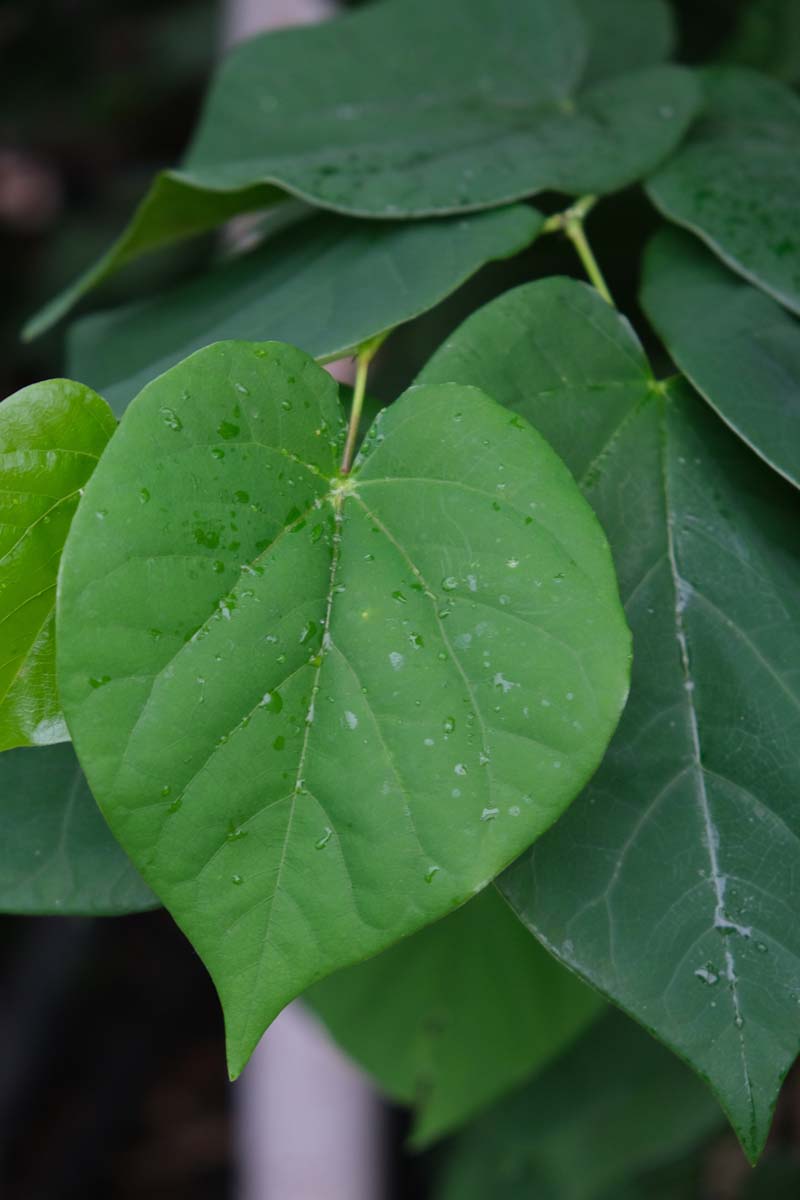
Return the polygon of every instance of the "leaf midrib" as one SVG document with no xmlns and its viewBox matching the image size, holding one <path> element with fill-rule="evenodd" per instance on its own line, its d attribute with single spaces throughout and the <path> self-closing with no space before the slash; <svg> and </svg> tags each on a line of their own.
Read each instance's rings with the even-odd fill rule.
<svg viewBox="0 0 800 1200">
<path fill-rule="evenodd" d="M 725 876 L 721 870 L 718 856 L 719 832 L 712 815 L 710 801 L 706 787 L 698 713 L 693 699 L 695 683 L 692 677 L 688 635 L 683 620 L 680 598 L 691 585 L 680 575 L 673 529 L 675 511 L 672 506 L 669 479 L 669 438 L 666 403 L 661 403 L 659 435 L 660 462 L 667 544 L 667 556 L 673 588 L 673 604 L 676 640 L 678 647 L 683 678 L 684 702 L 687 711 L 696 786 L 695 793 L 705 833 L 704 841 L 708 854 L 711 877 L 715 900 L 714 929 L 718 918 L 727 919 L 725 908 Z M 734 955 L 730 945 L 731 937 L 724 939 L 724 958 L 740 1052 L 743 1080 L 750 1111 L 750 1137 L 755 1140 L 757 1117 L 743 1029 L 743 1023 Z"/>
</svg>

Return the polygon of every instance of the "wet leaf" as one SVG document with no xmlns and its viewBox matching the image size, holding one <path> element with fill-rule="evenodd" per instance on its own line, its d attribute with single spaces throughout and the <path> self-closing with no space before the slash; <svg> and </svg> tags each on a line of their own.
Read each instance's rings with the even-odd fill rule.
<svg viewBox="0 0 800 1200">
<path fill-rule="evenodd" d="M 796 197 L 800 188 L 800 100 L 788 87 L 748 69 L 731 67 L 705 71 L 706 107 L 686 143 L 649 182 L 646 190 L 664 216 L 696 233 L 727 265 L 795 312 L 800 312 L 800 236 L 797 229 Z"/>
<path fill-rule="evenodd" d="M 553 822 L 594 770 L 617 720 L 627 689 L 628 643 L 606 540 L 562 464 L 532 429 L 474 389 L 456 386 L 411 389 L 378 418 L 350 477 L 338 476 L 344 422 L 334 381 L 306 355 L 285 345 L 236 343 L 207 347 L 150 384 L 130 406 L 80 505 L 63 560 L 59 596 L 59 683 L 69 725 L 90 785 L 116 836 L 194 944 L 213 976 L 225 1009 L 230 1069 L 237 1075 L 267 1024 L 291 998 L 333 970 L 375 953 L 468 900 Z"/>
<path fill-rule="evenodd" d="M 587 87 L 582 85 L 590 49 L 590 29 L 571 0 L 508 0 L 496 7 L 477 0 L 388 0 L 320 24 L 267 33 L 235 48 L 217 71 L 198 129 L 180 168 L 159 174 L 129 229 L 103 260 L 28 325 L 29 337 L 45 329 L 101 278 L 140 250 L 206 226 L 216 207 L 226 206 L 225 212 L 266 205 L 282 194 L 346 215 L 381 219 L 438 216 L 495 207 L 549 189 L 575 194 L 612 192 L 648 175 L 679 144 L 701 99 L 692 72 L 680 66 L 635 64 L 635 70 L 608 78 L 608 71 L 626 55 L 610 56 L 607 34 L 601 34 Z M 193 216 L 191 228 L 183 228 L 180 212 L 185 203 Z M 658 53 L 662 40 L 658 21 L 652 38 Z"/>
<path fill-rule="evenodd" d="M 514 916 L 493 888 L 488 888 L 461 909 L 369 961 L 342 971 L 319 983 L 305 996 L 341 1046 L 369 1071 L 390 1097 L 415 1108 L 414 1143 L 420 1147 L 450 1131 L 556 1056 L 600 1010 L 603 1001 L 551 957 Z"/>
<path fill-rule="evenodd" d="M 800 527 L 797 494 L 756 458 L 683 383 L 666 389 L 655 383 L 630 326 L 587 286 L 553 278 L 512 291 L 469 318 L 423 373 L 422 382 L 470 379 L 526 418 L 563 454 L 608 533 L 635 646 L 631 698 L 599 772 L 550 833 L 503 877 L 501 888 L 518 914 L 550 950 L 684 1057 L 712 1086 L 751 1158 L 764 1144 L 780 1082 L 800 1047 L 800 934 L 786 915 L 800 906 L 800 823 L 796 802 L 800 780 Z"/>
<path fill-rule="evenodd" d="M 780 304 L 725 269 L 696 239 L 676 230 L 663 231 L 654 238 L 645 255 L 642 297 L 643 305 L 675 361 L 724 420 L 758 454 L 789 481 L 800 487 L 800 324 Z"/>
<path fill-rule="evenodd" d="M 0 404 L 0 625 L 3 648 L 0 665 L 0 749 L 65 741 L 68 737 L 60 711 L 55 682 L 54 615 L 57 576 L 61 550 L 82 490 L 117 424 L 104 401 L 85 386 L 66 380 L 53 380 L 24 388 Z"/>
</svg>

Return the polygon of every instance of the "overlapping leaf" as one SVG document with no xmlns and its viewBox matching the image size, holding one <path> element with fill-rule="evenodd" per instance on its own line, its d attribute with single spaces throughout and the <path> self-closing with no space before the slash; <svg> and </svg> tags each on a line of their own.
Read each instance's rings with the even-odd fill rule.
<svg viewBox="0 0 800 1200">
<path fill-rule="evenodd" d="M 601 1009 L 600 997 L 560 966 L 533 938 L 491 887 L 461 909 L 373 959 L 336 974 L 316 985 L 305 998 L 322 1017 L 341 1046 L 368 1069 L 388 1095 L 415 1108 L 414 1143 L 422 1146 L 460 1124 L 557 1055 Z"/>
<path fill-rule="evenodd" d="M 0 749 L 64 741 L 68 736 L 60 712 L 55 682 L 54 621 L 56 582 L 61 550 L 82 490 L 117 424 L 104 400 L 84 386 L 65 380 L 52 380 L 22 389 L 0 405 L 0 630 L 3 636 L 0 657 Z"/>
<path fill-rule="evenodd" d="M 609 535 L 634 641 L 634 675 L 630 701 L 599 773 L 555 828 L 504 876 L 501 887 L 517 912 L 552 951 L 686 1058 L 711 1083 L 750 1156 L 763 1147 L 780 1081 L 800 1045 L 800 936 L 791 915 L 800 904 L 800 819 L 796 802 L 800 781 L 800 527 L 797 495 L 736 439 L 685 386 L 656 386 L 629 327 L 592 290 L 568 281 L 548 280 L 513 291 L 471 317 L 423 372 L 423 382 L 468 378 L 535 423 L 573 469 Z"/>
<path fill-rule="evenodd" d="M 615 1200 L 631 1178 L 693 1148 L 719 1124 L 720 1112 L 710 1095 L 683 1065 L 618 1012 L 593 1025 L 574 1046 L 525 1088 L 508 1097 L 468 1127 L 453 1143 L 435 1196 L 437 1200 L 517 1200 L 530 1196 L 540 1200 Z M 654 1191 L 630 1192 L 652 1200 Z"/>
<path fill-rule="evenodd" d="M 19 914 L 112 915 L 150 909 L 158 903 L 110 833 L 90 793 L 71 744 L 58 745 L 0 753 L 0 911 Z"/>
<path fill-rule="evenodd" d="M 268 185 L 256 185 L 239 189 L 202 189 L 182 179 L 173 172 L 164 171 L 157 176 L 124 231 L 104 255 L 77 278 L 73 283 L 44 306 L 26 325 L 22 335 L 29 340 L 37 337 L 61 319 L 87 293 L 135 259 L 160 248 L 216 227 L 236 215 L 266 208 L 282 199 L 282 194 Z"/>
<path fill-rule="evenodd" d="M 658 64 L 668 59 L 674 49 L 676 34 L 672 10 L 665 0 L 599 0 L 578 0 L 578 8 L 586 26 L 589 38 L 589 54 L 582 78 L 582 86 L 617 75 Z"/>
<path fill-rule="evenodd" d="M 588 27 L 571 0 L 509 0 L 497 7 L 478 0 L 387 0 L 317 26 L 271 32 L 235 48 L 218 72 L 196 135 L 181 168 L 160 174 L 129 229 L 103 260 L 28 326 L 30 336 L 46 328 L 96 282 L 140 250 L 206 226 L 215 209 L 225 205 L 225 213 L 269 203 L 282 191 L 321 207 L 358 217 L 417 218 L 495 207 L 547 189 L 604 194 L 646 176 L 675 148 L 695 113 L 700 99 L 693 75 L 683 67 L 650 64 L 663 50 L 662 20 L 656 18 L 651 51 L 628 74 L 607 77 L 637 42 L 638 18 L 613 54 L 605 23 L 591 18 Z M 593 25 L 599 26 L 597 54 L 591 59 L 589 85 L 582 87 Z M 184 204 L 193 216 L 184 229 L 179 215 Z"/>
<path fill-rule="evenodd" d="M 797 197 L 800 186 L 800 99 L 781 83 L 743 68 L 728 67 L 705 71 L 706 106 L 688 141 L 648 183 L 648 193 L 665 216 L 700 236 L 724 262 L 795 312 L 800 312 L 800 239 L 797 228 Z"/>
<path fill-rule="evenodd" d="M 658 234 L 645 255 L 642 297 L 643 305 L 677 364 L 721 416 L 758 454 L 796 486 L 800 486 L 800 323 L 770 297 L 730 273 L 694 239 L 674 229 Z"/>
<path fill-rule="evenodd" d="M 238 1073 L 265 1027 L 285 1003 L 319 977 L 378 951 L 455 908 L 484 886 L 557 817 L 598 763 L 627 693 L 628 643 L 606 540 L 563 465 L 532 429 L 472 387 L 414 388 L 380 416 L 351 476 L 337 476 L 343 420 L 333 380 L 303 352 L 278 344 L 222 343 L 199 352 L 149 385 L 131 405 L 84 497 L 66 548 L 59 585 L 59 683 L 71 731 L 90 784 L 115 834 L 200 952 L 218 986 L 225 1010 L 231 1071 Z"/>
<path fill-rule="evenodd" d="M 532 207 L 520 206 L 449 220 L 408 223 L 364 222 L 324 215 L 303 223 L 212 272 L 152 300 L 86 318 L 75 327 L 70 337 L 70 370 L 103 393 L 119 414 L 149 380 L 203 345 L 230 337 L 282 339 L 321 359 L 335 358 L 435 305 L 487 261 L 512 255 L 532 242 L 544 219 Z"/>
</svg>

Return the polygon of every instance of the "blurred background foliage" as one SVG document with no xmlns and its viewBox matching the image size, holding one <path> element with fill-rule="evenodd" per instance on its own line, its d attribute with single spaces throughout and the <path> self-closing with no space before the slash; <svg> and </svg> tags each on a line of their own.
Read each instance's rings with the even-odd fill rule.
<svg viewBox="0 0 800 1200">
<path fill-rule="evenodd" d="M 156 912 L 109 921 L 0 918 L 0 1192 L 5 1200 L 205 1199 L 235 1196 L 230 1086 L 225 1082 L 222 1022 L 211 984 L 191 949 L 164 913 Z M 220 44 L 221 5 L 209 0 L 1 0 L 0 27 L 3 102 L 0 113 L 0 396 L 63 370 L 63 326 L 29 346 L 18 340 L 23 320 L 102 252 L 122 225 L 156 169 L 177 161 L 188 139 Z M 783 1092 L 768 1153 L 755 1172 L 747 1167 L 731 1133 L 700 1123 L 695 1146 L 679 1146 L 675 1162 L 637 1161 L 634 1175 L 601 1192 L 579 1192 L 587 1200 L 795 1200 L 800 1194 L 800 1079 Z M 796 0 L 678 0 L 679 58 L 690 63 L 719 58 L 751 64 L 795 85 L 800 81 L 800 2 Z M 581 275 L 568 245 L 548 237 L 511 263 L 493 264 L 437 309 L 394 335 L 377 363 L 371 387 L 387 402 L 469 310 L 519 282 L 553 274 Z M 659 222 L 639 189 L 632 189 L 592 214 L 589 232 L 613 293 L 647 342 L 648 331 L 636 304 L 638 251 Z M 485 1192 L 513 1200 L 545 1200 L 536 1145 L 520 1157 L 503 1144 L 504 1107 L 497 1108 L 462 1135 L 471 1152 L 484 1145 Z M 104 286 L 85 308 L 111 305 L 156 291 L 201 268 L 219 251 L 215 239 L 206 237 L 145 258 Z M 415 1159 L 403 1151 L 404 1117 L 395 1113 L 392 1196 L 439 1200 L 458 1172 L 458 1142 Z M 574 1132 L 566 1137 L 572 1155 L 591 1154 L 591 1146 Z M 521 1094 L 503 1101 L 512 1115 L 527 1103 Z M 566 1181 L 553 1200 L 574 1200 Z"/>
</svg>

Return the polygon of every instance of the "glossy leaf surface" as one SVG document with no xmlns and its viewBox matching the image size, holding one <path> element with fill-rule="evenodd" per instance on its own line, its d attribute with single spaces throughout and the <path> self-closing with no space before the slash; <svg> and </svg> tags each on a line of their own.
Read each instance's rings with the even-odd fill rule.
<svg viewBox="0 0 800 1200">
<path fill-rule="evenodd" d="M 435 1200 L 519 1200 L 528 1196 L 541 1200 L 612 1200 L 630 1178 L 688 1151 L 720 1124 L 721 1114 L 713 1099 L 689 1070 L 620 1013 L 611 1013 L 586 1031 L 573 1047 L 524 1088 L 500 1102 L 457 1137 L 449 1153 Z"/>
<path fill-rule="evenodd" d="M 532 207 L 520 206 L 448 220 L 407 223 L 357 221 L 326 215 L 307 221 L 209 273 L 156 298 L 86 318 L 75 327 L 70 340 L 70 368 L 79 377 L 102 391 L 118 414 L 147 382 L 201 346 L 233 336 L 286 341 L 321 359 L 337 358 L 373 337 L 431 308 L 489 260 L 509 256 L 526 247 L 540 230 L 543 218 Z"/>
<path fill-rule="evenodd" d="M 697 109 L 700 97 L 693 74 L 684 67 L 658 64 L 607 77 L 630 43 L 623 37 L 616 57 L 610 53 L 608 31 L 598 33 L 598 51 L 587 87 L 582 82 L 590 51 L 590 29 L 571 0 L 508 0 L 496 7 L 479 0 L 387 0 L 321 24 L 267 33 L 235 48 L 219 68 L 193 141 L 181 167 L 161 174 L 138 212 L 136 234 L 122 234 L 123 253 L 157 240 L 150 232 L 167 224 L 173 236 L 183 231 L 162 219 L 162 192 L 172 206 L 183 194 L 204 213 L 225 202 L 227 209 L 262 206 L 283 191 L 309 203 L 351 216 L 386 218 L 438 216 L 500 206 L 544 190 L 557 189 L 571 194 L 611 192 L 646 176 L 676 147 Z M 29 333 L 42 331 L 95 282 L 94 269 L 30 325 Z M 653 35 L 655 54 L 645 53 L 644 65 L 660 55 L 659 21 Z M 105 264 L 113 269 L 117 248 Z"/>
<path fill-rule="evenodd" d="M 306 997 L 341 1046 L 369 1071 L 390 1097 L 415 1108 L 414 1143 L 423 1145 L 454 1128 L 542 1066 L 561 1051 L 601 1009 L 601 998 L 558 964 L 514 916 L 494 888 L 488 888 L 461 909 L 369 961 L 336 974 L 316 985 Z"/>
<path fill-rule="evenodd" d="M 780 83 L 743 68 L 727 67 L 704 72 L 707 105 L 686 143 L 648 183 L 648 194 L 666 217 L 699 235 L 726 264 L 794 311 L 800 313 L 800 237 L 797 230 L 797 196 L 800 189 L 800 98 Z"/>
<path fill-rule="evenodd" d="M 202 351 L 149 385 L 131 405 L 81 504 L 63 561 L 59 594 L 59 682 L 70 729 L 94 793 L 117 837 L 203 957 L 223 998 L 231 1071 L 238 1074 L 266 1025 L 291 998 L 323 975 L 376 952 L 463 903 L 555 820 L 597 765 L 627 693 L 628 642 L 605 538 L 562 463 L 532 429 L 474 389 L 455 386 L 411 390 L 378 418 L 363 454 L 345 482 L 337 475 L 343 422 L 335 382 L 304 353 L 281 344 L 221 343 Z"/>
<path fill-rule="evenodd" d="M 8 913 L 103 916 L 139 911 L 154 907 L 158 903 L 110 833 L 92 797 L 71 745 L 67 744 L 9 751 L 0 755 L 0 911 Z"/>
<path fill-rule="evenodd" d="M 792 483 L 800 487 L 800 323 L 773 299 L 725 269 L 696 239 L 676 230 L 660 232 L 648 247 L 644 262 L 642 303 L 675 362 L 720 415 L 750 447 Z"/>
<path fill-rule="evenodd" d="M 618 731 L 593 782 L 540 844 L 505 875 L 501 887 L 517 912 L 552 951 L 681 1054 L 711 1083 L 749 1154 L 757 1155 L 766 1137 L 779 1085 L 800 1044 L 800 935 L 787 915 L 800 905 L 800 821 L 796 802 L 800 781 L 800 529 L 797 494 L 756 458 L 684 385 L 663 396 L 627 323 L 583 284 L 554 279 L 519 288 L 470 317 L 423 373 L 423 381 L 471 379 L 478 387 L 491 379 L 495 396 L 535 424 L 571 467 L 609 535 L 634 643 L 633 690 Z"/>
<path fill-rule="evenodd" d="M 60 712 L 55 681 L 54 620 L 57 575 L 61 550 L 81 493 L 117 424 L 104 401 L 89 389 L 67 380 L 53 380 L 24 388 L 0 404 L 0 637 L 0 749 L 64 741 L 68 736 Z"/>
</svg>

